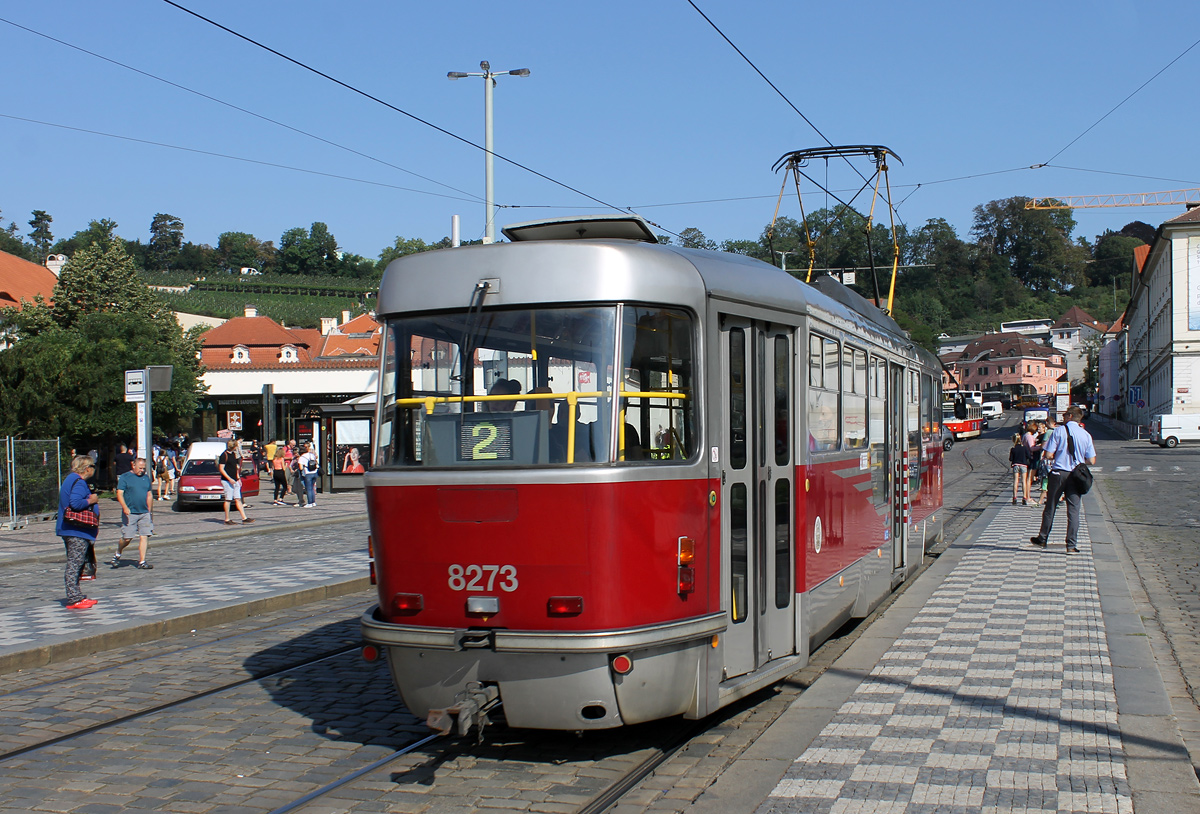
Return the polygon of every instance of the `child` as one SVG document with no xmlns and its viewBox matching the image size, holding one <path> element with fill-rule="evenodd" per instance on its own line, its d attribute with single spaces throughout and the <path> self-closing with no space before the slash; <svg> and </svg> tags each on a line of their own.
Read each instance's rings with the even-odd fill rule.
<svg viewBox="0 0 1200 814">
<path fill-rule="evenodd" d="M 1018 494 L 1019 488 L 1023 486 L 1023 492 L 1022 505 L 1028 505 L 1030 484 L 1029 469 L 1030 459 L 1029 452 L 1020 435 L 1012 435 L 1012 446 L 1010 450 L 1010 466 L 1013 473 L 1013 505 L 1017 505 Z"/>
</svg>

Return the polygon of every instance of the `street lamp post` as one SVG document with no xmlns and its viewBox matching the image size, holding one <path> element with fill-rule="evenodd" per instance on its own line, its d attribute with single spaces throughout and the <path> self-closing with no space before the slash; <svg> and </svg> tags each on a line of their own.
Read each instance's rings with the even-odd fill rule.
<svg viewBox="0 0 1200 814">
<path fill-rule="evenodd" d="M 488 244 L 493 243 L 495 238 L 495 216 L 493 170 L 493 90 L 497 76 L 508 75 L 526 77 L 530 75 L 530 70 L 525 68 L 508 71 L 493 72 L 488 61 L 484 60 L 480 62 L 481 73 L 450 72 L 446 75 L 452 80 L 474 76 L 483 77 L 485 81 L 485 231 L 483 243 Z"/>
</svg>

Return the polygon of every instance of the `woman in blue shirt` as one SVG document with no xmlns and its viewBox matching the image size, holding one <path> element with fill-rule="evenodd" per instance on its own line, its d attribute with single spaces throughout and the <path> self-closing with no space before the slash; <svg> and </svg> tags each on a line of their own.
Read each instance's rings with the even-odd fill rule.
<svg viewBox="0 0 1200 814">
<path fill-rule="evenodd" d="M 95 542 L 99 528 L 98 497 L 91 490 L 84 479 L 95 471 L 95 459 L 86 455 L 74 456 L 71 464 L 72 472 L 65 478 L 61 487 L 56 528 L 56 534 L 62 538 L 66 548 L 67 560 L 64 575 L 67 609 L 87 609 L 97 604 L 97 600 L 87 598 L 79 588 L 80 577 L 91 545 Z M 67 518 L 68 509 L 77 516 Z"/>
</svg>

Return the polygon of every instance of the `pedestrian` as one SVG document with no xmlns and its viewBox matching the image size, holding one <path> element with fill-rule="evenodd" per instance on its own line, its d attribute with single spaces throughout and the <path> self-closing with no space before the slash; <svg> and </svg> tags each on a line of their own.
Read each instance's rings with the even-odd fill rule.
<svg viewBox="0 0 1200 814">
<path fill-rule="evenodd" d="M 119 479 L 121 475 L 131 470 L 134 457 L 125 444 L 119 444 L 118 451 L 114 457 L 114 475 Z"/>
<path fill-rule="evenodd" d="M 1013 475 L 1013 495 L 1012 499 L 1013 505 L 1017 505 L 1019 489 L 1023 486 L 1023 492 L 1022 505 L 1028 505 L 1030 483 L 1029 478 L 1029 452 L 1022 440 L 1022 436 L 1014 434 L 1012 438 L 1012 446 L 1010 450 L 1010 465 Z"/>
<path fill-rule="evenodd" d="M 94 546 L 99 528 L 98 496 L 92 491 L 84 479 L 93 475 L 96 468 L 92 456 L 80 455 L 72 458 L 71 471 L 64 480 L 60 488 L 56 533 L 63 540 L 67 556 L 64 577 L 67 609 L 87 609 L 97 604 L 97 600 L 89 599 L 78 586 L 89 551 Z"/>
<path fill-rule="evenodd" d="M 1031 543 L 1040 548 L 1046 548 L 1060 496 L 1066 497 L 1067 511 L 1066 550 L 1068 554 L 1078 553 L 1078 534 L 1082 493 L 1071 476 L 1073 470 L 1081 463 L 1095 464 L 1096 456 L 1093 440 L 1090 434 L 1079 425 L 1083 413 L 1079 407 L 1072 405 L 1065 411 L 1065 423 L 1055 428 L 1046 440 L 1043 450 L 1043 458 L 1050 462 L 1051 468 L 1048 480 L 1048 492 L 1039 534 L 1031 539 Z"/>
<path fill-rule="evenodd" d="M 315 484 L 319 471 L 319 463 L 314 445 L 310 443 L 303 454 L 298 458 L 298 465 L 306 502 L 301 504 L 301 507 L 308 508 L 315 507 Z"/>
<path fill-rule="evenodd" d="M 156 466 L 157 490 L 158 500 L 169 500 L 173 494 L 175 474 L 175 463 L 165 447 L 160 453 Z"/>
<path fill-rule="evenodd" d="M 136 568 L 147 570 L 154 568 L 147 560 L 148 538 L 153 532 L 152 481 L 146 470 L 146 458 L 138 457 L 133 461 L 131 470 L 120 476 L 117 483 L 116 496 L 122 510 L 122 524 L 121 537 L 115 554 L 110 563 L 110 568 L 119 568 L 121 564 L 121 554 L 136 535 L 138 539 L 139 560 Z"/>
<path fill-rule="evenodd" d="M 244 524 L 254 523 L 253 519 L 246 516 L 241 494 L 241 461 L 236 439 L 229 439 L 226 450 L 220 457 L 218 461 L 218 471 L 222 480 L 223 493 L 224 521 L 225 525 L 235 525 L 230 519 L 229 509 L 232 501 Z"/>
<path fill-rule="evenodd" d="M 277 506 L 283 506 L 287 505 L 284 499 L 287 493 L 288 486 L 287 481 L 287 472 L 283 445 L 281 444 L 276 447 L 271 463 L 273 475 L 274 495 L 273 503 Z"/>
<path fill-rule="evenodd" d="M 295 464 L 295 460 L 297 456 L 296 440 L 289 440 L 284 448 L 285 463 L 285 467 L 288 484 L 287 489 L 288 494 L 293 493 L 292 482 L 298 480 L 298 469 Z M 296 490 L 297 495 L 299 490 Z"/>
</svg>

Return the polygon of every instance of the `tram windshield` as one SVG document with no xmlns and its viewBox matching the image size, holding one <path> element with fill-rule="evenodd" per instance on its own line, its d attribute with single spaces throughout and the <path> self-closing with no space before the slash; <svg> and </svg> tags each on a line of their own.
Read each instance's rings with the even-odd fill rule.
<svg viewBox="0 0 1200 814">
<path fill-rule="evenodd" d="M 693 344 L 694 320 L 682 310 L 617 304 L 591 307 L 481 310 L 398 318 L 387 321 L 375 466 L 476 467 L 680 462 L 694 455 L 696 444 Z"/>
</svg>

